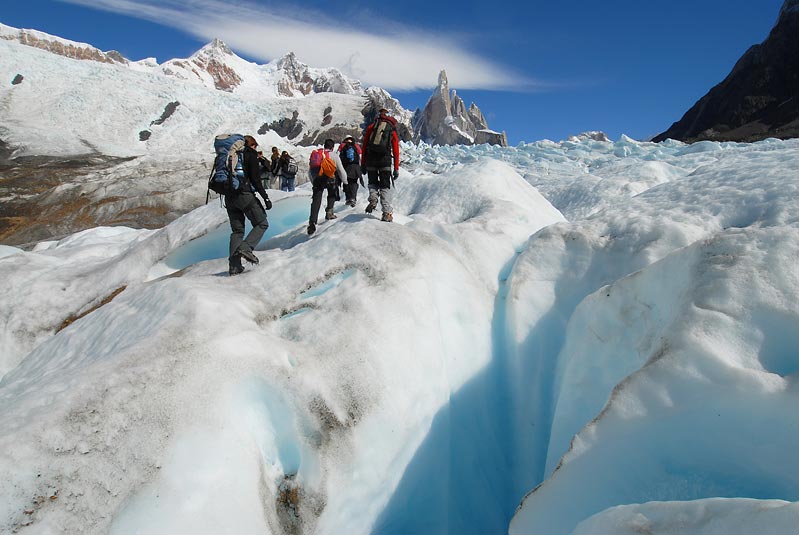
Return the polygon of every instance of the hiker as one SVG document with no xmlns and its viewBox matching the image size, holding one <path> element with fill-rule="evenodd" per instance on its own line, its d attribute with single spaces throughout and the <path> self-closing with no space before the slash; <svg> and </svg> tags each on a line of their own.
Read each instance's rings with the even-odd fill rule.
<svg viewBox="0 0 799 535">
<path fill-rule="evenodd" d="M 330 220 L 338 218 L 333 211 L 337 187 L 336 180 L 346 177 L 346 172 L 339 156 L 334 150 L 335 142 L 331 139 L 326 139 L 323 148 L 314 150 L 311 154 L 309 162 L 309 177 L 312 183 L 312 201 L 307 234 L 312 235 L 316 229 L 316 225 L 321 204 L 323 192 L 327 191 L 327 203 L 325 213 L 325 220 Z"/>
<path fill-rule="evenodd" d="M 251 135 L 244 136 L 245 147 L 243 151 L 243 175 L 240 179 L 242 183 L 240 190 L 228 192 L 225 196 L 225 203 L 232 231 L 230 238 L 229 275 L 233 276 L 243 272 L 242 258 L 253 264 L 258 264 L 259 260 L 253 251 L 260 241 L 268 226 L 267 216 L 264 208 L 255 196 L 255 191 L 263 198 L 267 211 L 272 205 L 260 179 L 260 163 L 256 152 L 257 142 Z M 244 239 L 245 217 L 250 221 L 252 228 Z"/>
<path fill-rule="evenodd" d="M 295 182 L 297 170 L 297 165 L 293 158 L 289 155 L 287 151 L 283 151 L 278 161 L 278 172 L 281 178 L 281 191 L 291 192 L 295 191 Z"/>
<path fill-rule="evenodd" d="M 269 183 L 271 188 L 274 179 L 276 183 L 279 176 L 280 164 L 280 152 L 277 147 L 272 147 L 271 152 L 270 159 L 268 163 L 270 180 Z"/>
<path fill-rule="evenodd" d="M 259 163 L 260 169 L 260 178 L 262 182 L 264 189 L 270 189 L 271 185 L 271 179 L 272 177 L 270 161 L 265 158 L 262 151 L 257 151 L 257 155 Z"/>
<path fill-rule="evenodd" d="M 361 170 L 362 161 L 361 156 L 362 151 L 360 145 L 355 142 L 353 136 L 349 135 L 345 137 L 338 150 L 340 158 L 346 171 L 347 182 L 344 186 L 346 202 L 348 206 L 354 207 L 357 201 L 358 181 L 363 185 L 363 180 Z"/>
<path fill-rule="evenodd" d="M 393 222 L 392 191 L 392 179 L 398 178 L 400 161 L 399 138 L 396 130 L 397 120 L 390 116 L 385 108 L 381 108 L 375 121 L 367 127 L 363 139 L 362 173 L 365 172 L 368 176 L 369 202 L 366 208 L 366 213 L 371 213 L 376 207 L 379 199 L 381 204 L 382 212 L 382 221 Z M 393 160 L 393 175 L 392 172 L 392 158 Z"/>
</svg>

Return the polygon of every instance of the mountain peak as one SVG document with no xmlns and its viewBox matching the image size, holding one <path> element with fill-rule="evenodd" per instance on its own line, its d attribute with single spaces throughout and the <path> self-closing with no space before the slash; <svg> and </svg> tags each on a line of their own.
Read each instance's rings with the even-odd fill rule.
<svg viewBox="0 0 799 535">
<path fill-rule="evenodd" d="M 475 103 L 471 103 L 468 110 L 455 89 L 449 90 L 446 71 L 442 69 L 438 76 L 438 84 L 423 111 L 419 113 L 415 121 L 419 136 L 423 141 L 436 145 L 446 145 L 461 144 L 470 145 L 486 143 L 507 146 L 507 138 L 505 134 L 490 130 L 482 113 Z"/>
<path fill-rule="evenodd" d="M 443 89 L 447 89 L 448 87 L 448 81 L 447 77 L 446 70 L 442 69 L 439 74 L 438 77 L 438 88 Z"/>
<path fill-rule="evenodd" d="M 163 70 L 165 74 L 184 79 L 198 79 L 204 82 L 210 81 L 216 89 L 224 91 L 231 92 L 243 82 L 242 75 L 235 70 L 243 62 L 221 39 L 215 38 L 186 60 L 180 59 L 169 60 L 164 65 Z"/>
<path fill-rule="evenodd" d="M 201 55 L 210 55 L 214 56 L 221 55 L 235 55 L 231 49 L 219 38 L 214 38 L 211 42 L 207 44 L 194 54 L 195 57 Z"/>
<path fill-rule="evenodd" d="M 308 66 L 297 59 L 296 52 L 290 51 L 277 61 L 277 68 L 286 71 L 297 71 L 302 70 L 308 67 Z"/>
</svg>

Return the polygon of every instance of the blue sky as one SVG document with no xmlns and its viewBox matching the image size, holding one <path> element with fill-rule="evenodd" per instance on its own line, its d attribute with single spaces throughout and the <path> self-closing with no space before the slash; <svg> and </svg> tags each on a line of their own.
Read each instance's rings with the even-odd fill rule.
<svg viewBox="0 0 799 535">
<path fill-rule="evenodd" d="M 117 50 L 132 60 L 155 56 L 159 61 L 189 56 L 214 37 L 220 37 L 241 56 L 261 64 L 294 50 L 301 61 L 317 67 L 345 67 L 367 84 L 384 86 L 409 109 L 424 106 L 441 68 L 446 68 L 451 85 L 469 105 L 472 100 L 480 106 L 492 128 L 506 131 L 511 144 L 545 138 L 559 140 L 586 130 L 603 130 L 614 140 L 623 134 L 643 140 L 665 130 L 714 85 L 721 81 L 748 47 L 763 41 L 776 21 L 783 0 L 674 0 L 667 2 L 632 0 L 570 2 L 550 1 L 455 3 L 403 0 L 392 3 L 275 2 L 260 0 L 25 0 L 2 12 L 0 22 L 14 27 L 35 29 L 108 50 Z M 219 15 L 234 12 L 236 17 Z"/>
</svg>

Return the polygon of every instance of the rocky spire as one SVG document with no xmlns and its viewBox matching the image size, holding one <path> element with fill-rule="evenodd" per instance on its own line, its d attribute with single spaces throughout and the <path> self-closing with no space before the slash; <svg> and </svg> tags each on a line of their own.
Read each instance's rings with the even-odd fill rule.
<svg viewBox="0 0 799 535">
<path fill-rule="evenodd" d="M 419 138 L 429 143 L 443 145 L 487 143 L 507 145 L 506 135 L 490 131 L 482 113 L 473 102 L 467 110 L 464 102 L 457 94 L 455 90 L 450 91 L 446 71 L 442 70 L 438 77 L 438 84 L 423 110 L 417 118 L 416 127 Z"/>
</svg>

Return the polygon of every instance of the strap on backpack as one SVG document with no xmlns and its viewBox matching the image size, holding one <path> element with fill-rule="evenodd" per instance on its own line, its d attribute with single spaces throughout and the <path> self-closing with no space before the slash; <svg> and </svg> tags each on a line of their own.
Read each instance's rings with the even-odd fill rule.
<svg viewBox="0 0 799 535">
<path fill-rule="evenodd" d="M 220 156 L 222 156 L 223 155 L 219 154 L 215 157 L 214 163 L 212 166 L 211 173 L 208 180 L 208 184 L 206 200 L 205 204 L 207 205 L 209 201 L 210 197 L 210 183 L 214 176 L 216 172 L 217 163 Z"/>
</svg>

